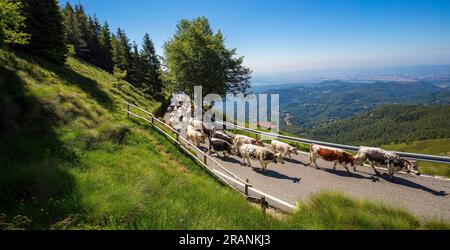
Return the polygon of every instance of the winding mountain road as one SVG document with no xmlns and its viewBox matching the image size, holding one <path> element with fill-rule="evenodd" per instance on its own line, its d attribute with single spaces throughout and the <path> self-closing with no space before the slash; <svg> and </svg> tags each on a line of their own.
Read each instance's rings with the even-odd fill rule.
<svg viewBox="0 0 450 250">
<path fill-rule="evenodd" d="M 381 176 L 376 176 L 370 167 L 359 167 L 358 172 L 352 172 L 353 176 L 348 176 L 346 170 L 338 165 L 335 172 L 331 163 L 318 159 L 320 170 L 304 165 L 309 163 L 309 155 L 300 151 L 299 155 L 294 155 L 292 160 L 287 160 L 285 165 L 279 165 L 270 164 L 267 171 L 262 171 L 259 162 L 252 161 L 253 168 L 241 166 L 241 158 L 233 155 L 226 157 L 218 157 L 214 154 L 213 158 L 225 168 L 243 180 L 248 179 L 250 185 L 266 193 L 290 204 L 295 205 L 297 201 L 303 201 L 313 194 L 323 191 L 339 191 L 356 198 L 362 198 L 383 203 L 391 206 L 404 208 L 424 218 L 435 218 L 450 219 L 450 180 L 423 176 L 416 176 L 404 173 L 397 173 L 395 177 L 395 183 L 391 182 L 388 174 L 383 170 Z M 289 212 L 293 208 L 277 204 L 270 204 Z M 208 163 L 209 166 L 226 175 L 223 170 L 212 163 Z M 198 148 L 206 153 L 208 148 L 207 143 Z M 185 132 L 182 131 L 181 136 L 185 137 Z M 242 190 L 242 186 L 233 185 Z"/>
</svg>

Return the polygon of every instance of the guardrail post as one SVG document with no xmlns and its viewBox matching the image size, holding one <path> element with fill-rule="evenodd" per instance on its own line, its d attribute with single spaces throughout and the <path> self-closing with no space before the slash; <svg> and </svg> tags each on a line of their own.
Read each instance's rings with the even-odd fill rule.
<svg viewBox="0 0 450 250">
<path fill-rule="evenodd" d="M 204 155 L 204 162 L 207 166 L 207 157 L 208 156 Z"/>
<path fill-rule="evenodd" d="M 128 120 L 129 119 L 130 115 L 129 111 L 130 113 L 130 106 L 131 105 L 127 104 L 127 111 L 128 109 L 127 116 Z"/>
<path fill-rule="evenodd" d="M 246 179 L 245 188 L 245 194 L 248 198 L 249 195 L 248 194 L 249 183 L 249 179 Z"/>
<path fill-rule="evenodd" d="M 266 214 L 266 199 L 267 198 L 263 197 L 261 199 L 261 207 L 263 214 Z"/>
</svg>

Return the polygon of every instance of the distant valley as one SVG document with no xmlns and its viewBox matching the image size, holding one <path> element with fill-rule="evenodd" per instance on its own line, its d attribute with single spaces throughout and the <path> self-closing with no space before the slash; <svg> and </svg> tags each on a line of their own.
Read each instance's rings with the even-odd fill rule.
<svg viewBox="0 0 450 250">
<path fill-rule="evenodd" d="M 435 80 L 412 82 L 346 82 L 337 80 L 311 84 L 295 84 L 267 87 L 256 87 L 252 90 L 257 93 L 280 94 L 280 111 L 282 116 L 289 113 L 292 117 L 291 119 L 292 125 L 288 127 L 281 123 L 281 130 L 296 135 L 350 144 L 364 143 L 374 145 L 388 144 L 392 142 L 403 142 L 414 139 L 419 140 L 441 138 L 447 131 L 450 136 L 450 115 L 450 90 L 447 85 Z M 372 130 L 368 130 L 372 124 L 383 130 L 387 129 L 382 126 L 390 126 L 392 130 L 397 130 L 401 127 L 410 125 L 392 119 L 399 115 L 407 120 L 410 118 L 421 124 L 421 116 L 425 116 L 427 112 L 440 113 L 440 117 L 428 117 L 428 121 L 436 119 L 445 121 L 442 125 L 444 130 L 437 132 L 416 132 L 403 135 L 393 133 L 385 136 L 374 135 Z M 368 133 L 367 136 L 354 137 L 354 133 Z M 425 123 L 420 125 L 416 125 L 419 131 Z M 431 127 L 438 128 L 435 122 Z M 415 105 L 405 107 L 400 105 Z"/>
</svg>

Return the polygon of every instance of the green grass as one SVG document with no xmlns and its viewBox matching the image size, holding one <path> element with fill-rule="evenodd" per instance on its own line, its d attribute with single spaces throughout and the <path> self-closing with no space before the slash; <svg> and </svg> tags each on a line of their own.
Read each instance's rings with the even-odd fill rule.
<svg viewBox="0 0 450 250">
<path fill-rule="evenodd" d="M 446 156 L 450 156 L 450 139 L 449 138 L 445 139 L 440 139 L 432 140 L 418 141 L 410 143 L 396 144 L 386 145 L 382 147 L 386 149 L 403 152 L 411 152 L 415 153 L 435 155 Z M 419 162 L 422 172 L 426 174 L 437 176 L 441 176 L 450 177 L 450 164 L 444 164 L 425 162 Z"/>
<path fill-rule="evenodd" d="M 166 138 L 150 127 L 135 119 L 129 119 L 121 110 L 125 108 L 123 101 L 133 102 L 149 110 L 158 109 L 158 103 L 148 99 L 139 91 L 125 82 L 120 83 L 113 77 L 105 72 L 70 57 L 65 67 L 54 66 L 30 57 L 0 50 L 0 166 L 0 229 L 235 229 L 391 229 L 450 228 L 449 224 L 436 220 L 428 222 L 421 221 L 404 211 L 367 202 L 350 199 L 340 194 L 319 194 L 299 206 L 299 211 L 290 216 L 280 218 L 262 214 L 258 208 L 248 203 L 243 197 L 227 187 L 220 184 L 191 159 L 181 152 Z"/>
</svg>

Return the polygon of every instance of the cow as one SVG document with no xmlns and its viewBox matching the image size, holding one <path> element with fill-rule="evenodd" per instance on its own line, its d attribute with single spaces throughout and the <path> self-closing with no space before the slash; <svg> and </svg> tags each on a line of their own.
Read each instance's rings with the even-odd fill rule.
<svg viewBox="0 0 450 250">
<path fill-rule="evenodd" d="M 213 138 L 213 137 L 216 132 L 215 127 L 204 123 L 203 126 L 202 124 L 204 134 L 209 138 Z"/>
<path fill-rule="evenodd" d="M 355 157 L 351 154 L 339 149 L 311 144 L 310 147 L 310 161 L 309 166 L 312 167 L 313 162 L 317 169 L 320 169 L 317 163 L 317 159 L 320 158 L 326 161 L 333 162 L 334 164 L 334 170 L 336 170 L 336 166 L 339 164 L 343 166 L 347 171 L 348 175 L 351 176 L 351 173 L 346 164 L 351 164 L 351 166 L 355 166 Z"/>
<path fill-rule="evenodd" d="M 276 140 L 272 140 L 271 145 L 274 152 L 278 152 L 284 153 L 284 155 L 285 159 L 288 155 L 290 159 L 291 157 L 292 159 L 291 154 L 293 154 L 298 155 L 298 151 L 297 148 L 290 145 L 286 143 L 281 142 Z"/>
<path fill-rule="evenodd" d="M 192 126 L 196 131 L 203 132 L 203 122 L 198 120 L 191 120 L 190 125 L 192 125 Z"/>
<path fill-rule="evenodd" d="M 356 172 L 356 166 L 363 166 L 364 162 L 367 160 L 377 176 L 380 176 L 380 172 L 375 167 L 387 167 L 390 176 L 392 181 L 394 181 L 394 174 L 399 171 L 404 170 L 409 173 L 412 173 L 417 175 L 421 175 L 417 162 L 409 160 L 402 158 L 398 155 L 392 152 L 384 150 L 379 148 L 365 147 L 361 147 L 356 157 L 356 161 L 355 170 Z"/>
<path fill-rule="evenodd" d="M 231 144 L 234 144 L 233 139 L 232 137 L 222 132 L 215 132 L 213 136 L 213 138 L 220 139 L 221 139 Z"/>
<path fill-rule="evenodd" d="M 189 125 L 187 129 L 187 140 L 190 141 L 198 147 L 201 146 L 199 145 L 206 142 L 206 136 L 202 134 L 203 133 L 197 131 L 193 129 L 193 127 Z"/>
<path fill-rule="evenodd" d="M 264 171 L 268 170 L 267 169 L 267 165 L 270 163 L 278 163 L 285 164 L 285 163 L 280 153 L 274 153 L 264 147 L 258 146 L 251 144 L 242 144 L 239 148 L 238 150 L 242 156 L 242 165 L 244 166 L 248 165 L 245 162 L 247 161 L 249 166 L 252 167 L 251 164 L 250 159 L 258 160 L 260 163 Z"/>
<path fill-rule="evenodd" d="M 243 144 L 250 144 L 258 146 L 264 147 L 264 145 L 260 140 L 256 139 L 243 135 L 236 135 L 234 139 L 234 145 L 237 149 L 238 148 Z"/>
<path fill-rule="evenodd" d="M 222 152 L 225 158 L 227 155 L 224 153 L 228 153 L 229 155 L 234 154 L 235 154 L 235 149 L 233 145 L 223 140 L 219 139 L 212 138 L 210 139 L 209 148 L 209 152 L 210 156 L 213 152 L 216 153 L 220 158 L 219 152 Z"/>
</svg>

